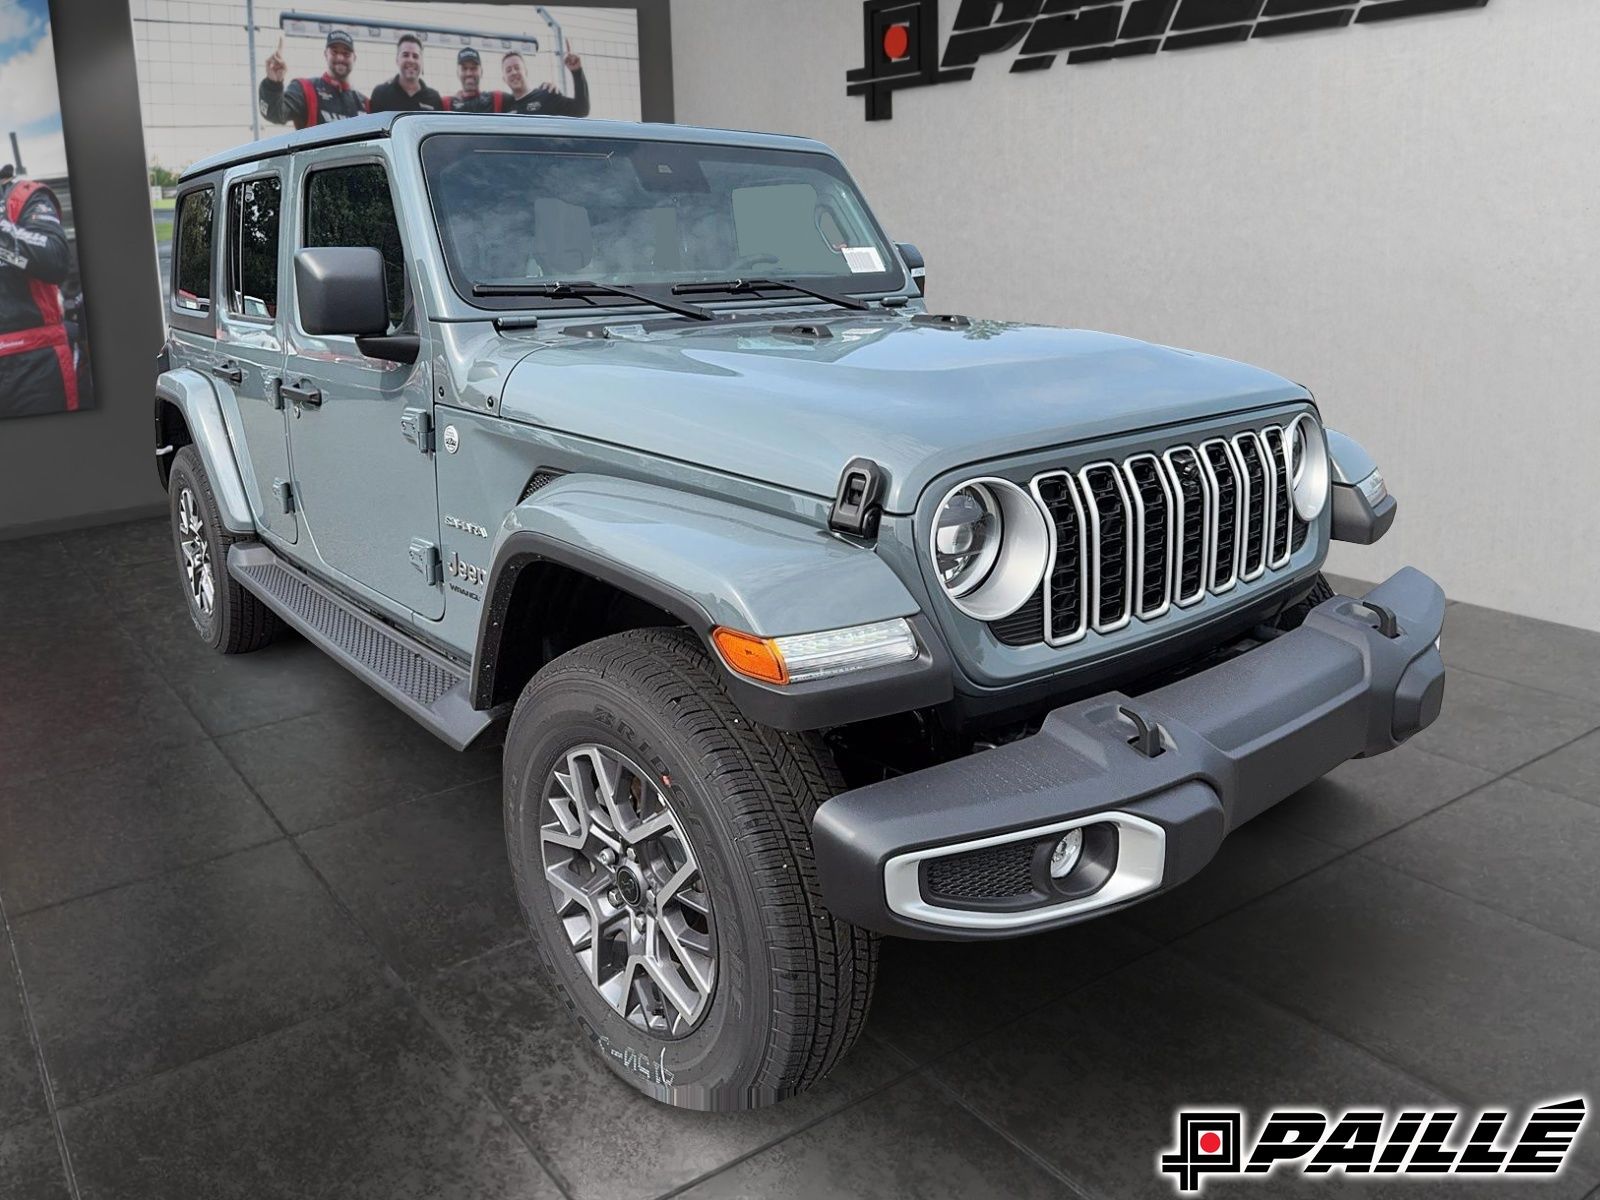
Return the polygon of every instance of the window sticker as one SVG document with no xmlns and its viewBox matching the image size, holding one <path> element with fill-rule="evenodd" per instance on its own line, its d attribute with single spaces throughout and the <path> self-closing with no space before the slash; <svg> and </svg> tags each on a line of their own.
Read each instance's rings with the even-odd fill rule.
<svg viewBox="0 0 1600 1200">
<path fill-rule="evenodd" d="M 878 250 L 872 246 L 858 247 L 845 246 L 840 249 L 852 274 L 871 273 L 881 273 L 884 269 L 883 260 Z"/>
</svg>

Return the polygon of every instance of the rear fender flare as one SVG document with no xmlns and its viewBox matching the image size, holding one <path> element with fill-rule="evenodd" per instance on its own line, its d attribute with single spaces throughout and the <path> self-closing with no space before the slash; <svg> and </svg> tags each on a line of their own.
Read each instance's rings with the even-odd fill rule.
<svg viewBox="0 0 1600 1200">
<path fill-rule="evenodd" d="M 211 382 L 196 370 L 185 368 L 162 373 L 157 379 L 155 405 L 158 430 L 161 407 L 170 404 L 180 412 L 204 466 L 217 500 L 224 527 L 232 534 L 255 535 L 256 527 L 221 409 Z"/>
</svg>

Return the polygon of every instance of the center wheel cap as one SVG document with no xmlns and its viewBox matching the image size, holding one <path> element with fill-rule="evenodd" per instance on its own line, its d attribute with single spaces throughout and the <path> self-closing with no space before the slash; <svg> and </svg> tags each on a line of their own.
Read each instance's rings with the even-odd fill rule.
<svg viewBox="0 0 1600 1200">
<path fill-rule="evenodd" d="M 630 866 L 619 871 L 617 875 L 617 888 L 624 902 L 631 907 L 637 907 L 644 898 L 645 891 L 637 872 Z"/>
</svg>

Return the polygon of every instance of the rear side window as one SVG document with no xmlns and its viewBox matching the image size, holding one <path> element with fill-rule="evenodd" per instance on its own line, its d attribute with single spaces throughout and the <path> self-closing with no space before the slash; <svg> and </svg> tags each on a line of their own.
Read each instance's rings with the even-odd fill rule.
<svg viewBox="0 0 1600 1200">
<path fill-rule="evenodd" d="M 399 327 L 405 313 L 407 296 L 403 250 L 385 169 L 381 164 L 365 163 L 316 171 L 308 177 L 304 247 L 374 247 L 384 259 L 391 327 Z"/>
<path fill-rule="evenodd" d="M 229 307 L 232 312 L 247 317 L 270 319 L 276 317 L 277 307 L 281 181 L 275 176 L 244 181 L 233 185 L 229 195 Z"/>
<path fill-rule="evenodd" d="M 195 312 L 209 312 L 211 302 L 211 277 L 214 213 L 214 189 L 207 187 L 184 194 L 179 203 L 175 244 L 175 283 L 173 300 L 175 308 Z"/>
</svg>

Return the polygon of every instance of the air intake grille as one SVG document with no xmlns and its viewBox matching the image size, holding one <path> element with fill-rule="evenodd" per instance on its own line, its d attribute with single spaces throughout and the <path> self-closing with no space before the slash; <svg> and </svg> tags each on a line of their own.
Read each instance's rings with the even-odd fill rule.
<svg viewBox="0 0 1600 1200">
<path fill-rule="evenodd" d="M 926 861 L 926 887 L 930 895 L 944 899 L 967 900 L 1008 898 L 1027 894 L 1033 891 L 1031 867 L 1034 843 L 1027 841 L 1002 844 L 967 853 L 937 857 Z"/>
<path fill-rule="evenodd" d="M 1086 628 L 1086 605 L 1082 548 L 1087 539 L 1087 525 L 1082 506 L 1068 476 L 1064 473 L 1039 478 L 1036 491 L 1050 516 L 1054 527 L 1056 551 L 1048 579 L 1049 604 L 1041 603 L 1044 622 L 1029 641 L 1037 641 L 1042 636 L 1054 642 L 1062 642 L 1082 636 Z"/>
<path fill-rule="evenodd" d="M 1275 517 L 1269 547 L 1269 566 L 1276 568 L 1286 562 L 1291 553 L 1291 527 L 1292 523 L 1290 473 L 1288 469 L 1283 431 L 1274 427 L 1263 432 L 1262 437 L 1268 451 L 1268 461 L 1276 466 L 1274 473 L 1273 508 Z"/>
<path fill-rule="evenodd" d="M 1121 473 L 1114 463 L 1102 463 L 1085 468 L 1081 474 L 1084 490 L 1084 501 L 1097 554 L 1090 573 L 1092 627 L 1103 633 L 1120 627 L 1129 620 L 1132 556 L 1130 541 L 1130 504 Z"/>
<path fill-rule="evenodd" d="M 1132 456 L 1120 462 L 1096 462 L 1076 472 L 1048 471 L 1033 478 L 1033 493 L 1052 520 L 1056 553 L 1045 584 L 1017 613 L 990 626 L 999 639 L 1009 645 L 1066 645 L 1090 633 L 1118 630 L 1134 618 L 1150 621 L 1285 566 L 1308 539 L 1308 525 L 1297 519 L 1292 506 L 1285 430 L 1273 427 Z"/>
<path fill-rule="evenodd" d="M 541 468 L 532 475 L 522 491 L 519 502 L 525 501 L 535 493 L 565 473 L 563 471 Z"/>
</svg>

